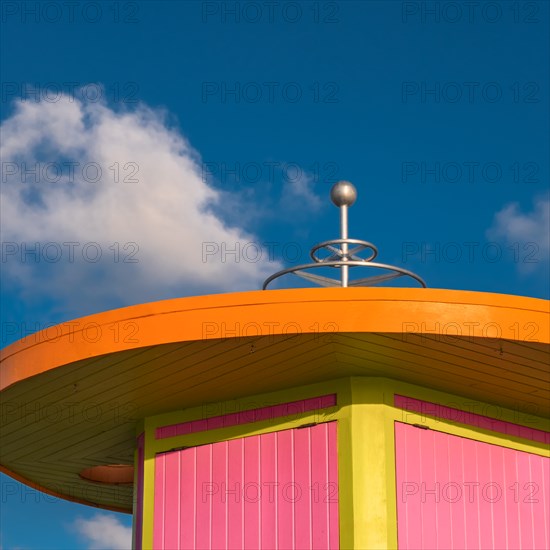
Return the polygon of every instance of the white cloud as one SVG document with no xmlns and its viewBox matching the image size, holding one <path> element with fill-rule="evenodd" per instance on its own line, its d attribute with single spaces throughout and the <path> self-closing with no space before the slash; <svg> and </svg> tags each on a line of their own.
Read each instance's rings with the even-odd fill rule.
<svg viewBox="0 0 550 550">
<path fill-rule="evenodd" d="M 78 533 L 85 538 L 90 550 L 130 550 L 132 543 L 132 528 L 124 525 L 115 516 L 104 514 L 97 514 L 89 519 L 77 518 L 73 524 Z"/>
<path fill-rule="evenodd" d="M 311 175 L 298 168 L 288 175 L 283 188 L 282 205 L 290 210 L 295 209 L 305 212 L 308 210 L 316 210 L 320 209 L 322 205 L 322 201 L 318 195 L 316 195 L 313 188 L 315 183 L 314 179 Z"/>
<path fill-rule="evenodd" d="M 507 246 L 515 250 L 515 259 L 519 270 L 523 272 L 531 272 L 536 270 L 538 266 L 547 266 L 550 259 L 550 199 L 539 196 L 534 202 L 534 209 L 529 212 L 522 212 L 518 203 L 511 203 L 505 206 L 495 214 L 492 226 L 487 232 L 487 236 L 492 239 L 504 240 Z"/>
<path fill-rule="evenodd" d="M 45 295 L 79 314 L 102 308 L 190 294 L 257 289 L 264 278 L 281 268 L 278 262 L 267 263 L 267 250 L 258 258 L 252 254 L 244 255 L 241 250 L 248 242 L 261 243 L 257 237 L 243 229 L 237 213 L 229 224 L 225 209 L 216 207 L 226 196 L 203 180 L 199 155 L 178 131 L 168 126 L 162 113 L 141 105 L 133 110 L 116 111 L 101 103 L 84 102 L 62 95 L 58 102 L 18 102 L 14 112 L 1 126 L 2 144 L 0 151 L 2 163 L 2 265 L 7 281 L 16 287 L 29 302 Z M 221 253 L 240 247 L 240 257 Z M 102 178 L 93 183 L 99 168 Z M 38 169 L 37 182 L 32 171 Z M 28 251 L 38 250 L 37 257 Z"/>
</svg>

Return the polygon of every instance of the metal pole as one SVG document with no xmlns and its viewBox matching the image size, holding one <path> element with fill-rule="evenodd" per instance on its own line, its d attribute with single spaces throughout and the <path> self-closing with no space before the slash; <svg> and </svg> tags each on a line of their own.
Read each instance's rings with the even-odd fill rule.
<svg viewBox="0 0 550 550">
<path fill-rule="evenodd" d="M 342 243 L 341 247 L 343 263 L 341 267 L 341 287 L 348 287 L 349 274 L 348 272 L 349 266 L 347 265 L 348 257 L 347 255 L 348 251 L 348 243 Z M 348 239 L 348 205 L 343 205 L 340 207 L 341 211 L 341 215 L 340 219 L 341 223 L 341 239 Z"/>
</svg>

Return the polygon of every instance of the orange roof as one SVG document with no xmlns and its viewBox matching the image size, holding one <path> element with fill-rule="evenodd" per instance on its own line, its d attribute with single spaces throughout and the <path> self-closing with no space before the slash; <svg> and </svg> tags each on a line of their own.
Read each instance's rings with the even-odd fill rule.
<svg viewBox="0 0 550 550">
<path fill-rule="evenodd" d="M 28 483 L 35 483 L 66 498 L 113 509 L 128 509 L 131 505 L 131 488 L 119 487 L 119 502 L 107 493 L 87 499 L 85 493 L 67 494 L 67 484 L 84 490 L 86 482 L 78 477 L 80 470 L 97 465 L 131 463 L 135 444 L 135 422 L 140 418 L 187 407 L 348 376 L 383 376 L 509 407 L 523 394 L 539 407 L 540 415 L 550 415 L 550 377 L 547 358 L 550 341 L 549 306 L 546 300 L 486 293 L 430 289 L 375 288 L 325 288 L 261 291 L 182 298 L 134 306 L 93 315 L 46 329 L 6 347 L 1 353 L 0 382 L 2 400 L 9 414 L 4 415 L 0 461 L 3 471 Z M 97 416 L 110 414 L 115 406 L 126 407 L 126 423 Z M 49 414 L 40 414 L 45 407 L 50 407 Z M 58 419 L 52 421 L 59 404 Z"/>
</svg>

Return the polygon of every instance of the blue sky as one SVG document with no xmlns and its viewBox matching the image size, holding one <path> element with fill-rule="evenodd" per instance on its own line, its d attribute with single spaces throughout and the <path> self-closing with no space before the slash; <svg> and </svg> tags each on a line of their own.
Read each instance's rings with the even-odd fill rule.
<svg viewBox="0 0 550 550">
<path fill-rule="evenodd" d="M 381 252 L 377 260 L 415 271 L 432 287 L 549 297 L 548 185 L 549 179 L 549 4 L 545 2 L 368 2 L 78 2 L 3 2 L 2 7 L 1 101 L 2 141 L 2 347 L 38 329 L 79 316 L 131 304 L 188 295 L 258 289 L 266 276 L 283 267 L 308 261 L 308 250 L 314 243 L 338 237 L 338 212 L 327 199 L 331 185 L 340 178 L 354 182 L 360 195 L 350 212 L 350 236 L 375 242 Z M 2 475 L 0 541 L 1 549 L 125 548 L 130 517 L 110 514 L 36 494 Z M 40 529 L 28 529 L 28 518 L 41 523 Z M 92 540 L 99 531 L 109 540 Z"/>
</svg>

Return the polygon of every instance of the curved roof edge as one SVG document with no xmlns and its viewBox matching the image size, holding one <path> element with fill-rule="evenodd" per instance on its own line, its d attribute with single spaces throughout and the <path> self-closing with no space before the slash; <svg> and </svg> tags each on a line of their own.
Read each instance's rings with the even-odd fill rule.
<svg viewBox="0 0 550 550">
<path fill-rule="evenodd" d="M 550 344 L 550 309 L 548 300 L 504 294 L 439 289 L 371 288 L 319 288 L 245 292 L 187 297 L 142 304 L 104 312 L 62 323 L 26 337 L 4 348 L 0 353 L 0 391 L 18 382 L 60 366 L 97 356 L 160 344 L 252 335 L 238 333 L 246 327 L 264 330 L 266 335 L 286 334 L 285 327 L 291 322 L 303 332 L 333 332 L 425 333 L 447 335 L 449 326 L 462 331 L 464 336 Z M 312 320 L 317 320 L 316 327 L 311 326 Z M 370 315 L 365 315 L 365 305 Z"/>
</svg>

